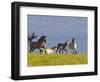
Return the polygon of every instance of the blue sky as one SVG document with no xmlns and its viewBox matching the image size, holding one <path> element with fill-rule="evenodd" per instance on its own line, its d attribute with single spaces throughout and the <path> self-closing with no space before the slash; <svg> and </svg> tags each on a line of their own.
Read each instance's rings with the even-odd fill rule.
<svg viewBox="0 0 100 82">
<path fill-rule="evenodd" d="M 87 39 L 88 41 L 87 33 L 88 35 L 87 31 L 88 33 L 87 27 L 88 29 L 87 25 L 88 27 L 88 18 L 86 17 L 79 17 L 63 16 L 49 16 L 43 15 L 45 16 L 41 15 L 28 15 L 27 19 L 28 21 L 28 35 L 30 36 L 32 32 L 35 32 L 36 36 L 37 35 L 39 36 L 34 40 L 38 40 L 42 35 L 46 35 L 47 37 L 47 42 L 46 47 L 50 48 L 51 47 L 56 45 L 60 42 L 62 42 L 67 41 L 65 40 L 71 41 L 72 37 L 75 37 L 78 45 L 78 51 L 84 53 L 88 52 L 87 51 Z"/>
</svg>

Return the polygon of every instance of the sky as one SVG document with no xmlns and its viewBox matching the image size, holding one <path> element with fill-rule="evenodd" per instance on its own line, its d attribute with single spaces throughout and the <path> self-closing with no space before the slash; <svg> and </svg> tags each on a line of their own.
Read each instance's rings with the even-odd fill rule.
<svg viewBox="0 0 100 82">
<path fill-rule="evenodd" d="M 71 42 L 72 38 L 75 37 L 76 39 L 76 40 L 78 47 L 78 52 L 83 53 L 87 53 L 87 49 L 88 45 L 87 47 L 88 43 L 87 45 L 88 39 L 88 19 L 87 17 L 83 17 L 67 16 L 57 16 L 41 15 L 29 15 L 27 16 L 28 28 L 28 33 L 29 37 L 32 33 L 33 32 L 35 32 L 36 36 L 37 35 L 39 36 L 35 39 L 33 40 L 36 41 L 43 35 L 44 35 L 48 38 L 45 39 L 47 39 L 46 48 L 49 48 L 55 46 L 59 43 L 62 43 L 66 41 L 66 40 Z"/>
</svg>

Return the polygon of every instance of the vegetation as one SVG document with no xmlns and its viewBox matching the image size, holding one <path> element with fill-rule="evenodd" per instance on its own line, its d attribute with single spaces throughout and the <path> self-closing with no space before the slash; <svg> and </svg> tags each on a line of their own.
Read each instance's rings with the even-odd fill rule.
<svg viewBox="0 0 100 82">
<path fill-rule="evenodd" d="M 28 58 L 27 56 L 28 60 L 27 62 L 28 66 L 44 66 L 59 65 L 70 65 L 83 64 L 87 64 L 88 63 L 88 59 L 86 54 L 83 53 L 77 54 L 72 55 L 74 54 L 43 54 L 45 53 L 41 54 L 37 53 L 33 52 L 35 53 L 28 53 Z"/>
</svg>

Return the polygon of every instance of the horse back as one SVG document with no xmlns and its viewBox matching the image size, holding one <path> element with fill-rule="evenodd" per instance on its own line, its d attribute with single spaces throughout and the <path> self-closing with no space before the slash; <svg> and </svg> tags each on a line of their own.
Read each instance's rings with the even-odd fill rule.
<svg viewBox="0 0 100 82">
<path fill-rule="evenodd" d="M 34 48 L 38 48 L 38 42 L 31 42 L 30 47 Z"/>
</svg>

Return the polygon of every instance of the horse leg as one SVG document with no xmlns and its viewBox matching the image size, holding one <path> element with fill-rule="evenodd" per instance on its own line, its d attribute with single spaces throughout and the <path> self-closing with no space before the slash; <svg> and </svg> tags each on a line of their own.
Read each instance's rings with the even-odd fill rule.
<svg viewBox="0 0 100 82">
<path fill-rule="evenodd" d="M 36 48 L 32 48 L 32 53 L 35 49 Z"/>
<path fill-rule="evenodd" d="M 40 54 L 43 52 L 41 48 L 39 48 L 40 52 Z"/>
<path fill-rule="evenodd" d="M 72 49 L 72 53 L 74 56 L 74 49 Z"/>
<path fill-rule="evenodd" d="M 73 54 L 77 54 L 77 53 L 76 49 L 73 49 Z"/>
<path fill-rule="evenodd" d="M 73 49 L 73 53 L 76 54 L 77 54 L 77 53 L 76 49 Z"/>
<path fill-rule="evenodd" d="M 60 54 L 62 50 L 60 48 L 59 53 Z"/>
<path fill-rule="evenodd" d="M 61 52 L 62 50 L 62 55 L 64 53 L 62 48 Z"/>
<path fill-rule="evenodd" d="M 77 54 L 77 50 L 75 48 L 75 54 Z"/>
<path fill-rule="evenodd" d="M 65 54 L 69 53 L 68 52 L 67 48 L 65 51 Z"/>
<path fill-rule="evenodd" d="M 61 49 L 62 55 L 64 53 L 64 49 Z"/>
<path fill-rule="evenodd" d="M 68 49 L 63 50 L 65 51 L 65 53 L 69 52 L 66 50 Z"/>
<path fill-rule="evenodd" d="M 29 51 L 30 52 L 32 52 L 32 46 Z"/>
<path fill-rule="evenodd" d="M 75 51 L 75 54 L 77 54 L 77 51 Z"/>
<path fill-rule="evenodd" d="M 46 49 L 47 48 L 43 47 L 45 51 L 45 55 L 46 53 Z"/>
<path fill-rule="evenodd" d="M 56 52 L 57 54 L 58 51 L 58 46 Z"/>
<path fill-rule="evenodd" d="M 63 50 L 61 50 L 62 52 L 63 55 Z"/>
</svg>

